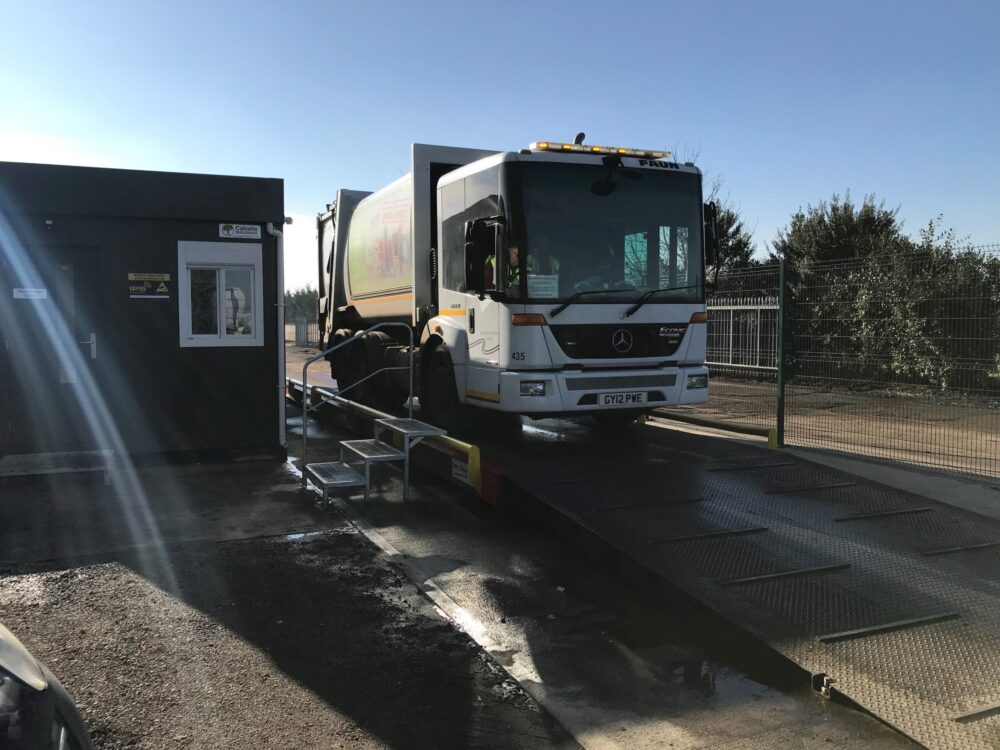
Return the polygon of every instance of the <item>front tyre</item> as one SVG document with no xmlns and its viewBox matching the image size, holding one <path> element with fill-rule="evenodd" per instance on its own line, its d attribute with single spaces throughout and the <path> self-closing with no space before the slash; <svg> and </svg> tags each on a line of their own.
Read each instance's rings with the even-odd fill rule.
<svg viewBox="0 0 1000 750">
<path fill-rule="evenodd" d="M 459 402 L 454 374 L 453 364 L 449 355 L 444 351 L 438 349 L 433 352 L 425 381 L 425 388 L 421 400 L 423 407 L 428 411 L 428 420 L 451 433 L 465 427 L 465 406 Z"/>
</svg>

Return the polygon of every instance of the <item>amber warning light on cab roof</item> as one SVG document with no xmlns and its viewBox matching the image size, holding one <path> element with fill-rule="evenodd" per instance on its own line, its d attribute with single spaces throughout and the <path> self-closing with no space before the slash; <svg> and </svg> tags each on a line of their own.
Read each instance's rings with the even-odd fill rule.
<svg viewBox="0 0 1000 750">
<path fill-rule="evenodd" d="M 672 159 L 672 154 L 668 151 L 659 151 L 629 148 L 597 146 L 582 144 L 574 144 L 546 141 L 532 142 L 529 147 L 531 151 L 543 151 L 577 153 L 613 154 L 653 159 Z"/>
</svg>

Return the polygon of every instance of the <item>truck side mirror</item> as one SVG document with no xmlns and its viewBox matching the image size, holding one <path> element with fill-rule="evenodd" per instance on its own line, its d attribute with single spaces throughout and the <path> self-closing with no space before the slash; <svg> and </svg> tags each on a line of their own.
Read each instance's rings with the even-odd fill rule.
<svg viewBox="0 0 1000 750">
<path fill-rule="evenodd" d="M 718 226 L 717 222 L 718 214 L 718 208 L 716 203 L 714 201 L 704 204 L 704 226 L 705 248 L 705 266 L 714 266 L 717 260 L 719 248 Z"/>
<path fill-rule="evenodd" d="M 473 220 L 465 223 L 465 255 L 466 291 L 476 293 L 483 299 L 487 291 L 493 292 L 503 288 L 498 275 L 503 269 L 498 252 L 501 248 L 502 232 L 505 225 L 504 217 L 497 215 Z M 492 261 L 487 270 L 487 263 L 491 257 Z"/>
<path fill-rule="evenodd" d="M 480 220 L 465 222 L 465 291 L 483 295 L 486 287 L 485 266 L 489 254 L 485 249 L 483 239 L 485 227 Z"/>
</svg>

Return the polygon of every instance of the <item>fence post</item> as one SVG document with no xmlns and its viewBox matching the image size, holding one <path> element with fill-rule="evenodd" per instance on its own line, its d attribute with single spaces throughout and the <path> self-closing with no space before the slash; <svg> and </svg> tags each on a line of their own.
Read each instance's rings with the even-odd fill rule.
<svg viewBox="0 0 1000 750">
<path fill-rule="evenodd" d="M 730 365 L 734 364 L 734 348 L 733 344 L 735 321 L 734 317 L 735 315 L 735 310 L 731 308 L 729 312 L 728 350 L 729 354 L 728 362 Z"/>
<path fill-rule="evenodd" d="M 785 356 L 786 308 L 787 297 L 786 288 L 786 259 L 782 258 L 779 265 L 778 333 L 777 370 L 777 389 L 776 422 L 777 445 L 782 448 L 785 444 Z"/>
<path fill-rule="evenodd" d="M 756 311 L 756 349 L 754 362 L 756 367 L 761 367 L 761 325 L 762 311 L 759 305 Z"/>
</svg>

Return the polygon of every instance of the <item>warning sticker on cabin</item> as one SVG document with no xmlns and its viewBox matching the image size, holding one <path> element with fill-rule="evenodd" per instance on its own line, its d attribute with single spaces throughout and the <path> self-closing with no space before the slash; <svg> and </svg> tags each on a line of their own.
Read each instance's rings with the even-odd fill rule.
<svg viewBox="0 0 1000 750">
<path fill-rule="evenodd" d="M 261 239 L 261 226 L 256 224 L 235 224 L 225 223 L 219 225 L 219 236 L 223 238 L 232 239 Z"/>
<path fill-rule="evenodd" d="M 168 283 L 171 278 L 170 274 L 164 273 L 128 273 L 129 291 L 129 299 L 170 299 L 170 288 Z"/>
<path fill-rule="evenodd" d="M 31 300 L 48 299 L 48 290 L 45 288 L 13 288 L 13 299 L 26 299 Z"/>
</svg>

